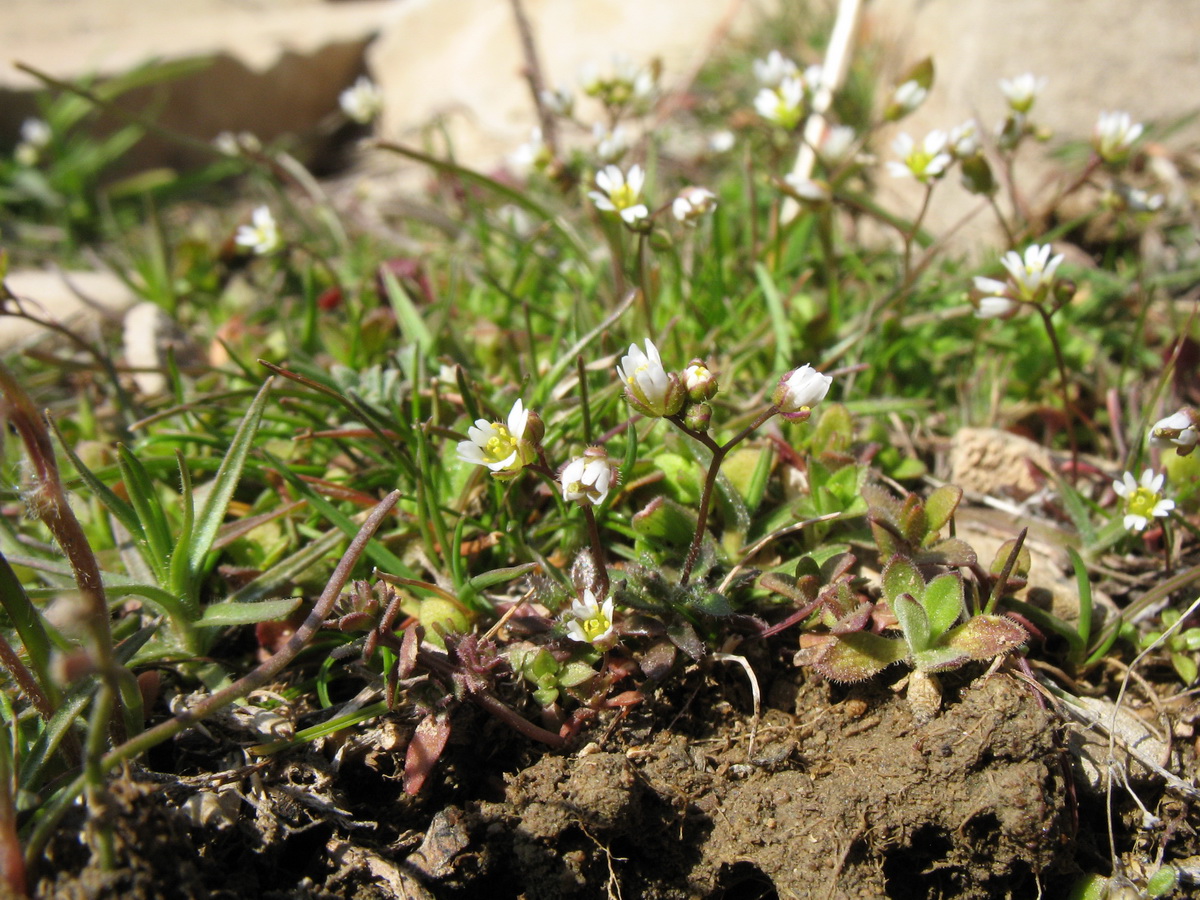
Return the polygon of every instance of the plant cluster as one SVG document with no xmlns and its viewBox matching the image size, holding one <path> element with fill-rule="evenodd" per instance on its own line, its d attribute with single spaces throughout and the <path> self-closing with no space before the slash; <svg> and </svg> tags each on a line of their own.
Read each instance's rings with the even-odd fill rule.
<svg viewBox="0 0 1200 900">
<path fill-rule="evenodd" d="M 935 86 L 932 63 L 920 62 L 888 92 L 874 121 L 851 121 L 855 107 L 823 65 L 800 65 L 776 49 L 744 67 L 742 90 L 704 152 L 684 166 L 649 124 L 660 94 L 658 68 L 620 60 L 582 76 L 580 94 L 536 84 L 540 125 L 512 162 L 526 181 L 491 178 L 407 145 L 377 144 L 437 173 L 436 200 L 459 218 L 452 238 L 412 223 L 402 245 L 348 232 L 318 183 L 290 156 L 247 135 L 219 135 L 213 151 L 259 195 L 251 212 L 153 251 L 137 283 L 147 299 L 207 330 L 207 364 L 190 371 L 167 353 L 158 396 L 130 382 L 105 347 L 77 336 L 71 347 L 95 377 L 16 357 L 0 368 L 0 413 L 17 437 L 5 443 L 4 515 L 0 517 L 0 874 L 16 893 L 79 796 L 88 802 L 88 844 L 110 865 L 116 853 L 103 810 L 111 771 L 218 711 L 236 707 L 257 728 L 251 755 L 268 757 L 385 714 L 411 722 L 402 783 L 414 795 L 432 780 L 465 704 L 551 748 L 567 748 L 603 712 L 623 714 L 688 667 L 736 657 L 739 645 L 786 635 L 786 659 L 840 683 L 906 670 L 908 697 L 920 722 L 937 715 L 944 673 L 1011 664 L 1032 678 L 1031 659 L 1081 677 L 1121 645 L 1158 649 L 1184 682 L 1196 679 L 1197 627 L 1173 607 L 1139 629 L 1136 603 L 1104 621 L 1093 615 L 1088 568 L 1109 548 L 1183 556 L 1199 475 L 1189 473 L 1200 417 L 1189 405 L 1145 429 L 1155 406 L 1128 385 L 1155 377 L 1166 329 L 1139 316 L 1137 349 L 1116 331 L 1103 301 L 1120 293 L 1148 305 L 1110 258 L 1086 272 L 1060 251 L 1072 230 L 1052 224 L 1064 197 L 1099 190 L 1095 216 L 1142 228 L 1163 204 L 1134 184 L 1142 127 L 1123 113 L 1102 113 L 1082 166 L 1051 198 L 1027 198 L 1019 190 L 1017 151 L 1048 132 L 1030 117 L 1043 81 L 1029 74 L 1000 82 L 1009 110 L 994 132 L 973 121 L 917 138 L 900 133 L 881 168 L 869 156 L 880 131 L 916 110 Z M 928 469 L 908 438 L 980 421 L 978 371 L 993 357 L 1017 374 L 993 392 L 1053 422 L 1071 460 L 1046 479 L 1043 510 L 1072 527 L 1080 614 L 1066 622 L 1018 596 L 1032 568 L 1021 531 L 985 566 L 955 528 L 963 490 L 915 485 Z M 952 173 L 993 208 L 1007 240 L 999 272 L 965 276 L 922 228 L 935 189 Z M 72 162 L 63 149 L 90 103 L 111 100 L 81 89 L 61 96 L 0 169 L 4 188 L 95 175 L 120 143 L 88 144 L 99 163 Z M 879 169 L 922 185 L 920 207 L 911 219 L 884 212 L 869 196 Z M 382 103 L 375 86 L 361 80 L 340 99 L 345 120 L 368 129 Z M 862 251 L 847 234 L 865 216 L 896 230 L 901 250 Z M 254 625 L 256 665 L 228 651 Z M 3 314 L 33 316 L 28 303 L 3 291 Z M 729 143 L 743 144 L 746 172 L 730 163 Z M 1162 583 L 1176 590 L 1197 573 L 1189 569 Z M 85 203 L 96 191 L 71 181 Z M 1102 413 L 1115 440 L 1094 427 Z"/>
</svg>

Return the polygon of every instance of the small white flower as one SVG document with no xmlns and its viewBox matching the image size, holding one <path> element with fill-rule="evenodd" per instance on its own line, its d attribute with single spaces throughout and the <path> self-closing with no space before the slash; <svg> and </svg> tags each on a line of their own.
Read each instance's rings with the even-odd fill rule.
<svg viewBox="0 0 1200 900">
<path fill-rule="evenodd" d="M 977 275 L 974 279 L 974 286 L 975 296 L 973 300 L 978 318 L 1006 318 L 1015 313 L 1018 308 L 1019 304 L 1009 296 L 1009 284 L 1005 282 Z"/>
<path fill-rule="evenodd" d="M 39 118 L 28 118 L 23 121 L 20 131 L 21 141 L 37 149 L 42 149 L 49 145 L 52 138 L 52 131 L 48 123 Z"/>
<path fill-rule="evenodd" d="M 552 114 L 563 117 L 570 117 L 574 107 L 574 95 L 568 90 L 563 88 L 543 89 L 539 95 L 544 108 Z"/>
<path fill-rule="evenodd" d="M 1162 208 L 1165 202 L 1163 195 L 1159 194 L 1150 194 L 1143 189 L 1118 185 L 1118 189 L 1128 209 L 1133 212 L 1138 213 L 1156 212 Z"/>
<path fill-rule="evenodd" d="M 652 418 L 675 414 L 682 407 L 683 391 L 677 377 L 666 372 L 658 351 L 650 339 L 645 339 L 645 352 L 635 344 L 630 345 L 628 352 L 617 366 L 617 372 L 625 388 L 626 400 L 639 412 Z"/>
<path fill-rule="evenodd" d="M 804 111 L 805 87 L 800 77 L 791 76 L 783 79 L 776 88 L 763 88 L 755 97 L 755 109 L 762 118 L 775 123 L 788 130 L 794 129 L 803 117 Z"/>
<path fill-rule="evenodd" d="M 1000 260 L 1010 276 L 1011 283 L 1015 288 L 1019 299 L 1029 301 L 1041 299 L 1053 286 L 1055 272 L 1065 257 L 1061 254 L 1050 257 L 1052 247 L 1048 245 L 1031 245 L 1027 247 L 1023 258 L 1015 251 L 1008 251 Z"/>
<path fill-rule="evenodd" d="M 545 142 L 541 128 L 535 126 L 531 131 L 529 141 L 519 146 L 509 157 L 510 164 L 516 169 L 522 172 L 533 170 L 543 171 L 549 164 L 552 157 L 548 146 Z"/>
<path fill-rule="evenodd" d="M 951 155 L 946 151 L 947 137 L 945 132 L 936 129 L 927 134 L 919 148 L 908 133 L 901 133 L 893 142 L 893 150 L 900 157 L 900 161 L 889 161 L 887 165 L 889 172 L 895 177 L 914 177 L 923 184 L 942 176 L 952 161 Z"/>
<path fill-rule="evenodd" d="M 236 157 L 245 153 L 259 153 L 262 149 L 262 143 L 255 134 L 247 131 L 235 133 L 228 131 L 221 131 L 213 140 L 213 145 L 223 154 Z"/>
<path fill-rule="evenodd" d="M 724 129 L 712 133 L 709 137 L 708 142 L 708 147 L 711 152 L 719 154 L 725 153 L 732 149 L 736 142 L 736 138 L 732 131 Z"/>
<path fill-rule="evenodd" d="M 794 173 L 790 173 L 784 176 L 785 183 L 796 196 L 802 200 L 814 204 L 819 204 L 827 202 L 831 199 L 832 195 L 828 186 L 820 181 L 801 177 Z"/>
<path fill-rule="evenodd" d="M 811 407 L 825 398 L 833 378 L 816 370 L 808 363 L 787 373 L 781 378 L 772 398 L 774 404 L 786 418 L 808 418 L 811 412 Z"/>
<path fill-rule="evenodd" d="M 357 123 L 365 125 L 373 121 L 383 109 L 383 96 L 378 86 L 365 75 L 359 77 L 354 84 L 339 95 L 339 105 L 347 117 Z"/>
<path fill-rule="evenodd" d="M 473 464 L 486 466 L 495 476 L 514 476 L 533 456 L 525 440 L 530 415 L 519 398 L 512 407 L 505 423 L 490 422 L 480 417 L 468 431 L 468 439 L 457 444 L 457 454 L 464 461 Z"/>
<path fill-rule="evenodd" d="M 951 129 L 948 139 L 948 144 L 951 152 L 955 158 L 962 159 L 973 156 L 979 151 L 980 147 L 977 122 L 973 119 L 965 122 Z"/>
<path fill-rule="evenodd" d="M 601 606 L 591 590 L 585 589 L 582 597 L 575 600 L 569 610 L 570 619 L 567 623 L 567 636 L 574 641 L 596 645 L 607 644 L 614 635 L 613 616 L 613 599 L 609 596 Z"/>
<path fill-rule="evenodd" d="M 268 206 L 260 206 L 253 211 L 252 224 L 239 226 L 235 236 L 235 244 L 250 250 L 257 255 L 267 255 L 278 249 L 281 243 L 277 225 Z"/>
<path fill-rule="evenodd" d="M 772 50 L 765 59 L 754 59 L 752 66 L 756 78 L 764 87 L 773 89 L 778 87 L 786 78 L 796 78 L 799 74 L 799 69 L 795 62 L 781 54 L 780 50 Z"/>
<path fill-rule="evenodd" d="M 847 159 L 854 147 L 857 137 L 855 130 L 848 126 L 835 126 L 826 130 L 818 151 L 823 162 L 830 167 L 838 165 Z"/>
<path fill-rule="evenodd" d="M 1176 448 L 1180 455 L 1187 455 L 1195 448 L 1199 437 L 1195 421 L 1187 407 L 1155 422 L 1150 429 L 1149 442 L 1152 447 L 1162 449 Z"/>
<path fill-rule="evenodd" d="M 910 113 L 920 106 L 928 96 L 928 90 L 915 80 L 911 80 L 903 83 L 896 88 L 893 94 L 891 103 L 895 111 L 892 115 L 893 119 L 901 117 Z"/>
<path fill-rule="evenodd" d="M 596 98 L 606 106 L 612 108 L 623 108 L 630 105 L 645 106 L 651 98 L 656 88 L 656 78 L 654 72 L 646 68 L 640 68 L 625 55 L 613 56 L 611 75 L 600 75 L 594 65 L 588 64 L 581 72 L 580 79 L 581 87 L 585 94 Z"/>
<path fill-rule="evenodd" d="M 1143 472 L 1139 483 L 1128 470 L 1123 475 L 1122 480 L 1114 481 L 1113 488 L 1116 494 L 1124 499 L 1125 505 L 1124 527 L 1130 531 L 1143 531 L 1153 518 L 1167 516 L 1174 508 L 1174 501 L 1163 498 L 1162 489 L 1165 476 L 1161 473 L 1156 474 L 1148 469 Z"/>
<path fill-rule="evenodd" d="M 684 225 L 694 227 L 702 218 L 713 210 L 717 204 L 716 195 L 707 188 L 695 186 L 689 186 L 682 189 L 672 204 L 672 213 L 676 219 Z"/>
<path fill-rule="evenodd" d="M 1029 72 L 1010 79 L 1001 79 L 999 83 L 1000 89 L 1007 101 L 1010 109 L 1017 114 L 1024 114 L 1028 112 L 1045 86 L 1047 79 L 1043 77 L 1038 77 Z"/>
<path fill-rule="evenodd" d="M 589 196 L 598 208 L 604 211 L 617 212 L 627 224 L 632 225 L 648 216 L 648 208 L 640 202 L 645 176 L 641 167 L 635 164 L 626 176 L 615 164 L 607 166 L 596 174 L 596 184 L 601 191 L 590 191 Z"/>
<path fill-rule="evenodd" d="M 1102 112 L 1095 126 L 1093 136 L 1093 144 L 1100 157 L 1107 163 L 1120 163 L 1126 159 L 1133 144 L 1137 141 L 1144 131 L 1144 125 L 1133 122 L 1128 112 Z"/>
<path fill-rule="evenodd" d="M 587 448 L 583 456 L 572 459 L 564 468 L 560 476 L 560 482 L 565 500 L 577 502 L 581 505 L 599 505 L 604 501 L 617 475 L 616 467 L 602 448 Z"/>
<path fill-rule="evenodd" d="M 629 150 L 632 145 L 628 134 L 623 126 L 618 125 L 610 130 L 601 123 L 595 123 L 593 127 L 593 138 L 596 148 L 596 154 L 600 161 L 606 163 L 614 163 L 620 160 Z"/>
</svg>

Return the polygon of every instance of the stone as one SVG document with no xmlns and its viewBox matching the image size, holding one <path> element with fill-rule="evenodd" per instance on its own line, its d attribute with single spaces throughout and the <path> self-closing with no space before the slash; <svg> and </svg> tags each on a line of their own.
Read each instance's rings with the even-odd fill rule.
<svg viewBox="0 0 1200 900">
<path fill-rule="evenodd" d="M 6 312 L 13 312 L 18 306 L 36 318 L 61 325 L 83 334 L 105 322 L 116 322 L 139 300 L 132 289 L 115 275 L 106 271 L 70 271 L 17 270 L 6 273 L 5 284 L 17 301 L 7 300 L 1 308 Z M 16 315 L 1 315 L 0 320 L 0 354 L 13 352 L 29 342 L 49 335 L 53 332 L 28 318 Z"/>
<path fill-rule="evenodd" d="M 197 69 L 179 78 L 123 94 L 118 101 L 125 109 L 146 111 L 153 123 L 205 143 L 222 131 L 252 131 L 266 142 L 285 134 L 299 135 L 309 146 L 321 144 L 339 125 L 337 95 L 363 71 L 364 48 L 398 4 L 376 0 L 259 0 L 253 3 L 233 3 L 228 0 L 172 0 L 168 3 L 148 3 L 143 0 L 6 0 L 0 43 L 0 143 L 14 144 L 23 119 L 38 114 L 37 95 L 44 90 L 40 80 L 10 64 L 23 62 L 59 80 L 113 77 L 155 60 L 167 63 L 194 61 Z M 188 167 L 212 159 L 202 149 L 151 133 L 122 160 L 124 172 L 159 166 Z"/>
</svg>

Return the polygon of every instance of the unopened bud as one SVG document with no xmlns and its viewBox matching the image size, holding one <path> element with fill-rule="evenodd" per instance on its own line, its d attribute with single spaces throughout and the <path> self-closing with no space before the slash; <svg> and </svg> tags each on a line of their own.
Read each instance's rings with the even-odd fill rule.
<svg viewBox="0 0 1200 900">
<path fill-rule="evenodd" d="M 702 359 L 692 359 L 682 374 L 682 380 L 689 400 L 697 403 L 711 399 L 718 390 L 718 384 L 715 376 Z"/>
<path fill-rule="evenodd" d="M 708 430 L 712 414 L 712 406 L 706 402 L 688 404 L 684 414 L 684 424 L 692 430 L 702 432 Z"/>
</svg>

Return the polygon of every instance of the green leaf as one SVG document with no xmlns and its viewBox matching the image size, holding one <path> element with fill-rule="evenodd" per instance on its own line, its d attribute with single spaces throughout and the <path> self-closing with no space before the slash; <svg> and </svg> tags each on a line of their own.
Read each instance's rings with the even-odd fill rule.
<svg viewBox="0 0 1200 900">
<path fill-rule="evenodd" d="M 945 484 L 933 491 L 925 500 L 925 510 L 928 522 L 928 533 L 934 535 L 947 525 L 960 502 L 963 495 L 962 489 L 953 485 Z"/>
<path fill-rule="evenodd" d="M 657 497 L 634 515 L 631 523 L 634 530 L 639 536 L 652 542 L 663 542 L 675 546 L 686 546 L 692 539 L 696 531 L 697 520 L 694 512 L 665 497 Z"/>
<path fill-rule="evenodd" d="M 423 354 L 428 354 L 434 346 L 434 338 L 419 312 L 395 275 L 387 266 L 379 268 L 383 278 L 385 291 L 396 317 L 402 333 L 418 346 Z"/>
<path fill-rule="evenodd" d="M 970 661 L 971 657 L 961 648 L 936 645 L 913 654 L 913 660 L 916 668 L 922 672 L 931 673 L 942 672 L 958 668 Z"/>
<path fill-rule="evenodd" d="M 285 619 L 297 610 L 302 602 L 302 598 L 288 598 L 248 603 L 226 601 L 208 605 L 200 618 L 195 624 L 199 627 L 225 627 L 252 624 Z"/>
<path fill-rule="evenodd" d="M 907 594 L 902 594 L 896 598 L 889 598 L 889 603 L 900 625 L 909 648 L 914 656 L 929 648 L 931 641 L 931 632 L 929 619 L 923 607 L 917 601 Z"/>
<path fill-rule="evenodd" d="M 94 474 L 68 444 L 54 419 L 50 419 L 50 424 L 59 443 L 71 461 L 77 473 L 92 492 L 129 533 L 134 539 L 143 539 L 142 526 L 132 506 L 115 493 Z"/>
<path fill-rule="evenodd" d="M 888 638 L 869 632 L 856 632 L 829 639 L 828 643 L 800 650 L 796 655 L 794 661 L 796 665 L 808 665 L 831 680 L 841 682 L 859 682 L 869 678 L 888 666 L 907 657 L 907 647 L 902 640 Z"/>
<path fill-rule="evenodd" d="M 788 367 L 792 358 L 791 331 L 791 321 L 782 298 L 769 270 L 761 263 L 755 263 L 755 277 L 763 294 L 773 327 L 775 350 L 774 369 L 781 372 Z"/>
<path fill-rule="evenodd" d="M 159 497 L 157 488 L 143 465 L 125 445 L 118 445 L 118 463 L 130 502 L 141 526 L 130 534 L 144 536 L 144 542 L 138 541 L 137 546 L 153 569 L 158 580 L 165 583 L 168 569 L 168 562 L 175 544 Z"/>
<path fill-rule="evenodd" d="M 909 494 L 903 505 L 899 521 L 900 529 L 904 538 L 914 547 L 920 547 L 925 544 L 929 531 L 928 522 L 923 503 L 916 494 Z"/>
<path fill-rule="evenodd" d="M 684 603 L 688 609 L 716 618 L 731 616 L 734 610 L 725 596 L 717 592 L 702 588 L 695 591 L 690 591 Z"/>
<path fill-rule="evenodd" d="M 881 578 L 885 596 L 890 602 L 904 594 L 909 594 L 913 599 L 920 600 L 924 596 L 925 582 L 915 564 L 905 556 L 895 554 L 884 568 Z"/>
<path fill-rule="evenodd" d="M 957 621 L 964 609 L 963 583 L 960 573 L 952 572 L 937 576 L 928 583 L 922 603 L 929 620 L 931 638 L 934 642 Z"/>
<path fill-rule="evenodd" d="M 190 573 L 195 576 L 202 572 L 208 554 L 215 540 L 251 449 L 254 438 L 259 426 L 273 379 L 269 377 L 260 389 L 233 437 L 229 448 L 216 474 L 213 487 L 209 494 L 196 522 L 192 543 L 189 548 L 179 547 L 176 552 L 188 552 Z"/>
<path fill-rule="evenodd" d="M 916 555 L 921 564 L 934 564 L 950 566 L 971 566 L 977 562 L 977 556 L 973 548 L 964 541 L 958 538 L 949 538 L 930 547 L 917 551 Z"/>
<path fill-rule="evenodd" d="M 1028 639 L 1026 631 L 1014 620 L 999 615 L 976 615 L 944 635 L 940 645 L 962 651 L 965 656 L 973 660 L 988 660 L 1016 649 Z"/>
</svg>

